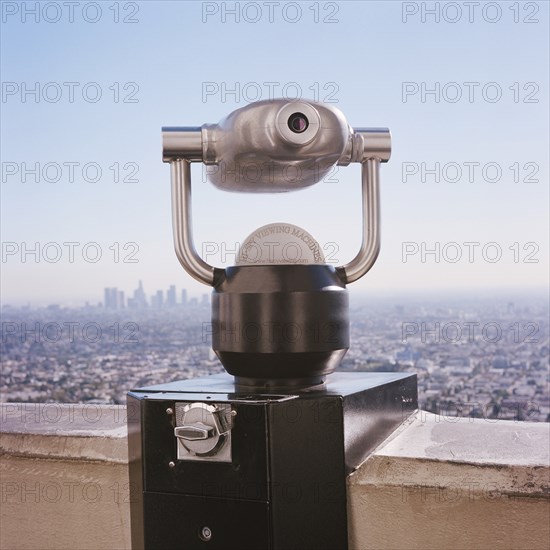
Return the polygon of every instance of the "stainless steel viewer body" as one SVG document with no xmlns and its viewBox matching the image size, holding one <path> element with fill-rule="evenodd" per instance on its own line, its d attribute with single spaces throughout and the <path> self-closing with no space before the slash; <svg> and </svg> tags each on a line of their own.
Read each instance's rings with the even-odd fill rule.
<svg viewBox="0 0 550 550">
<path fill-rule="evenodd" d="M 391 137 L 387 128 L 351 128 L 342 113 L 336 107 L 316 102 L 276 100 L 253 103 L 236 111 L 216 125 L 206 124 L 201 127 L 171 127 L 163 129 L 163 160 L 171 164 L 173 229 L 176 255 L 186 271 L 197 280 L 213 287 L 212 313 L 213 329 L 213 347 L 225 368 L 245 385 L 271 387 L 320 383 L 337 367 L 349 347 L 349 328 L 346 284 L 356 281 L 370 270 L 379 254 L 379 166 L 390 159 Z M 300 265 L 258 263 L 222 269 L 208 265 L 196 252 L 192 238 L 191 193 L 191 162 L 203 162 L 207 167 L 210 181 L 221 189 L 240 192 L 289 192 L 318 183 L 335 164 L 347 165 L 353 162 L 362 164 L 363 225 L 362 246 L 355 258 L 340 267 L 316 264 Z M 228 344 L 223 337 L 228 327 L 262 326 L 266 319 L 284 325 L 299 322 L 301 339 L 286 338 L 279 346 L 268 333 L 257 339 L 245 338 Z M 328 333 L 312 335 L 317 329 Z M 319 319 L 323 327 L 316 329 Z"/>
</svg>

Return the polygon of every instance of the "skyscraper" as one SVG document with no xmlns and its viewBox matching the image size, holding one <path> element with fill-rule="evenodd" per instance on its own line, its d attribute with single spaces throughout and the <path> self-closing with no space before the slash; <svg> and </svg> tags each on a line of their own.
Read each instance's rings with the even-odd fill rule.
<svg viewBox="0 0 550 550">
<path fill-rule="evenodd" d="M 140 279 L 138 288 L 133 292 L 133 298 L 128 300 L 128 307 L 137 308 L 143 308 L 147 307 L 147 301 L 145 293 L 143 287 L 142 281 Z"/>
<path fill-rule="evenodd" d="M 114 310 L 118 309 L 119 296 L 118 289 L 114 288 L 104 288 L 104 305 L 105 309 L 109 309 Z"/>
<path fill-rule="evenodd" d="M 141 280 L 140 279 L 138 288 L 136 291 L 140 300 L 143 304 L 143 305 L 147 305 L 147 301 L 145 293 L 143 288 L 143 284 Z"/>
<path fill-rule="evenodd" d="M 164 303 L 164 294 L 162 290 L 157 290 L 156 294 L 151 297 L 151 303 L 152 307 L 157 308 L 159 309 L 163 307 Z"/>
<path fill-rule="evenodd" d="M 176 289 L 175 285 L 171 285 L 167 292 L 166 299 L 166 303 L 168 307 L 175 307 L 177 302 L 176 301 Z"/>
</svg>

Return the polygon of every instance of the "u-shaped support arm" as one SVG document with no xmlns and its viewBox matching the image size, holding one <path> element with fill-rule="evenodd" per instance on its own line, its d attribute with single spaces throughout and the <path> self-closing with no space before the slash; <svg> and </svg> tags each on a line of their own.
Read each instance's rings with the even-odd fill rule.
<svg viewBox="0 0 550 550">
<path fill-rule="evenodd" d="M 187 272 L 198 281 L 211 286 L 215 285 L 218 269 L 210 265 L 199 256 L 194 246 L 192 234 L 191 181 L 191 162 L 200 162 L 203 158 L 203 154 L 200 128 L 191 127 L 187 128 L 163 128 L 163 160 L 171 164 L 173 234 L 176 255 L 180 263 Z M 377 258 L 380 250 L 379 163 L 388 161 L 391 153 L 391 138 L 388 128 L 356 128 L 354 132 L 353 145 L 349 155 L 342 159 L 341 165 L 359 161 L 362 165 L 362 213 L 363 235 L 361 248 L 353 260 L 343 266 L 336 268 L 344 283 L 351 283 L 359 279 L 371 269 Z"/>
<path fill-rule="evenodd" d="M 215 268 L 204 261 L 197 253 L 193 242 L 192 231 L 191 179 L 191 170 L 190 161 L 182 159 L 171 160 L 172 212 L 172 217 L 174 244 L 176 255 L 180 263 L 189 274 L 200 282 L 212 286 L 215 280 Z"/>
<path fill-rule="evenodd" d="M 343 266 L 336 268 L 340 275 L 346 284 L 354 282 L 366 274 L 373 266 L 378 256 L 380 249 L 380 209 L 379 186 L 379 177 L 380 159 L 371 157 L 362 163 L 362 216 L 363 234 L 361 248 L 353 260 Z"/>
</svg>

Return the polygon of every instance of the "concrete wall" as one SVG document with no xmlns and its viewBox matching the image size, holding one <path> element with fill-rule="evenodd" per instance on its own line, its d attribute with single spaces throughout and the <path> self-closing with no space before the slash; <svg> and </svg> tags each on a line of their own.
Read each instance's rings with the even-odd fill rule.
<svg viewBox="0 0 550 550">
<path fill-rule="evenodd" d="M 379 549 L 549 549 L 550 543 L 549 424 L 460 418 L 445 418 L 421 412 L 381 445 L 348 480 L 348 509 L 351 548 L 356 550 Z"/>
<path fill-rule="evenodd" d="M 4 404 L 1 409 L 2 429 L 0 436 L 0 473 L 1 489 L 0 546 L 1 550 L 32 549 L 86 549 L 93 550 L 130 548 L 129 490 L 127 468 L 125 407 L 42 404 Z"/>
<path fill-rule="evenodd" d="M 378 448 L 348 480 L 348 503 L 350 547 L 357 550 L 378 549 L 546 549 L 550 547 L 549 464 L 550 426 L 545 424 L 441 418 L 421 412 L 405 424 Z M 30 549 L 130 549 L 129 504 L 132 494 L 128 487 L 125 407 L 107 406 L 5 404 L 1 406 L 0 461 L 1 497 L 0 546 L 3 550 Z"/>
</svg>

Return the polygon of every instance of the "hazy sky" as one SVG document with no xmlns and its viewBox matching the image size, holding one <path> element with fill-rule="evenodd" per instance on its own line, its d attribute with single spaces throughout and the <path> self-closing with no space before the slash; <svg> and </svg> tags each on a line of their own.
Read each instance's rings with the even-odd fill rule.
<svg viewBox="0 0 550 550">
<path fill-rule="evenodd" d="M 216 121 L 252 100 L 284 95 L 332 101 L 354 126 L 388 126 L 393 135 L 393 157 L 382 169 L 382 252 L 372 272 L 351 287 L 359 293 L 367 289 L 383 292 L 493 288 L 531 290 L 546 285 L 548 276 L 548 66 L 548 2 L 217 2 L 108 2 L 75 5 L 73 12 L 62 2 L 40 3 L 38 13 L 31 13 L 37 2 L 2 2 L 1 76 L 2 80 L 2 303 L 77 303 L 101 300 L 105 285 L 130 292 L 143 279 L 147 293 L 174 284 L 188 288 L 191 294 L 209 291 L 182 271 L 174 255 L 171 231 L 169 167 L 161 162 L 160 129 L 162 125 L 197 125 Z M 358 167 L 340 168 L 331 179 L 307 190 L 278 196 L 229 194 L 203 181 L 200 167 L 195 165 L 194 208 L 196 247 L 230 251 L 257 227 L 280 220 L 304 227 L 342 264 L 352 258 L 360 244 L 360 184 Z M 215 265 L 224 264 L 220 253 L 207 258 Z M 439 247 L 439 258 L 421 252 Z M 38 246 L 38 257 L 27 251 Z"/>
</svg>

